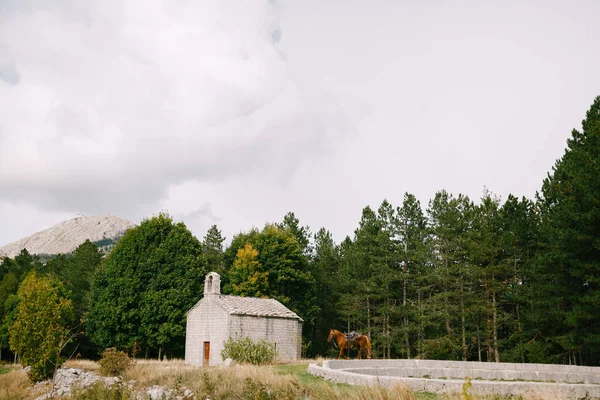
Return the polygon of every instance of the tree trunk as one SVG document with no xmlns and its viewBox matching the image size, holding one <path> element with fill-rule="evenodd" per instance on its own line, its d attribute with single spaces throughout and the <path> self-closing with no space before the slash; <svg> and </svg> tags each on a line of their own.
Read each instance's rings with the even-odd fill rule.
<svg viewBox="0 0 600 400">
<path fill-rule="evenodd" d="M 486 276 L 485 281 L 485 285 L 486 307 L 486 336 L 485 338 L 487 346 L 487 362 L 491 361 L 493 357 L 493 348 L 491 334 L 492 327 L 490 307 L 490 292 L 489 283 Z"/>
<path fill-rule="evenodd" d="M 352 331 L 350 329 L 350 321 L 351 319 L 350 312 L 348 312 L 347 327 L 347 332 L 348 332 Z"/>
<path fill-rule="evenodd" d="M 158 357 L 158 361 L 161 361 L 162 347 L 160 347 L 159 350 Z"/>
<path fill-rule="evenodd" d="M 520 313 L 519 300 L 520 302 L 519 293 L 519 282 L 520 280 L 517 268 L 516 244 L 513 244 L 513 252 L 514 262 L 513 266 L 514 270 L 515 292 L 516 304 L 515 309 L 517 320 L 517 325 L 519 341 L 519 347 L 521 358 L 521 362 L 525 364 L 525 360 L 523 348 L 523 334 L 521 322 L 520 317 Z"/>
<path fill-rule="evenodd" d="M 406 307 L 407 299 L 407 288 L 408 266 L 408 255 L 406 258 L 404 265 L 403 294 L 403 307 L 405 316 L 404 317 L 404 322 L 405 342 L 407 354 L 407 358 L 411 360 L 410 342 L 408 324 L 408 315 Z M 407 246 L 407 240 L 405 237 L 405 255 L 408 251 Z"/>
<path fill-rule="evenodd" d="M 463 353 L 462 357 L 463 361 L 467 361 L 467 355 L 466 334 L 466 327 L 465 314 L 464 299 L 462 294 L 463 290 L 462 283 L 461 286 L 461 299 L 460 303 L 461 309 L 461 323 L 462 345 L 462 353 Z"/>
<path fill-rule="evenodd" d="M 520 313 L 519 309 L 520 309 L 519 305 L 517 302 L 516 306 L 517 326 L 519 338 L 519 340 L 521 360 L 522 363 L 525 363 L 525 360 L 523 348 L 523 334 L 520 317 Z"/>
<path fill-rule="evenodd" d="M 498 330 L 497 315 L 496 300 L 495 291 L 493 291 L 492 294 L 493 317 L 493 342 L 495 362 L 499 363 L 500 361 L 498 345 Z"/>
<path fill-rule="evenodd" d="M 417 357 L 420 358 L 422 353 L 423 329 L 423 325 L 422 327 L 424 317 L 423 315 L 423 311 L 421 301 L 421 292 L 419 289 L 418 294 L 418 305 L 419 311 L 418 336 L 417 353 Z"/>
<path fill-rule="evenodd" d="M 371 336 L 371 320 L 370 322 L 371 317 L 370 304 L 369 298 L 367 295 L 367 328 L 368 326 L 367 333 L 370 338 Z"/>
</svg>

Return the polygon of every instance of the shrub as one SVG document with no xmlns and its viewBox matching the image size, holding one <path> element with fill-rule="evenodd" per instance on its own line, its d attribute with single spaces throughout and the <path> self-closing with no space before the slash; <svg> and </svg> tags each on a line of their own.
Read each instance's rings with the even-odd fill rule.
<svg viewBox="0 0 600 400">
<path fill-rule="evenodd" d="M 131 365 L 133 363 L 126 353 L 119 351 L 113 348 L 109 348 L 103 352 L 102 359 L 97 362 L 100 364 L 100 371 L 103 375 L 114 376 L 122 375 Z"/>
<path fill-rule="evenodd" d="M 71 399 L 76 400 L 125 400 L 133 398 L 132 390 L 127 387 L 122 383 L 117 383 L 110 386 L 105 385 L 103 382 L 97 382 L 85 389 L 78 387 L 74 387 L 71 394 Z"/>
<path fill-rule="evenodd" d="M 277 353 L 274 343 L 263 340 L 255 341 L 250 338 L 246 337 L 235 339 L 230 337 L 224 344 L 224 348 L 221 352 L 221 356 L 223 360 L 230 358 L 236 362 L 253 364 L 257 365 L 268 364 L 272 363 L 277 357 Z"/>
</svg>

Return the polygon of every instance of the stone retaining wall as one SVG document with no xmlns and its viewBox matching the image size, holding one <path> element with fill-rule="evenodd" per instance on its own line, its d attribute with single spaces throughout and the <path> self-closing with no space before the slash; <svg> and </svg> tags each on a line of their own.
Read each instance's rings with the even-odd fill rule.
<svg viewBox="0 0 600 400">
<path fill-rule="evenodd" d="M 422 391 L 440 393 L 461 393 L 466 376 L 471 378 L 471 388 L 468 393 L 483 395 L 490 394 L 501 395 L 528 396 L 553 399 L 559 398 L 570 399 L 581 399 L 600 398 L 600 368 L 559 365 L 464 362 L 452 361 L 419 360 L 330 360 L 324 362 L 322 367 L 310 363 L 308 373 L 337 382 L 358 385 L 374 385 L 390 387 L 396 384 L 403 384 L 415 391 Z"/>
</svg>

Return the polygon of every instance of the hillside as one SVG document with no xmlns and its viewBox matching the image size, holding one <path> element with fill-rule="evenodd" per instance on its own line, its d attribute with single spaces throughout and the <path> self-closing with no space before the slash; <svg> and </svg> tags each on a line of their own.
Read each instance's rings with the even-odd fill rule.
<svg viewBox="0 0 600 400">
<path fill-rule="evenodd" d="M 102 248 L 110 248 L 115 241 L 123 235 L 126 230 L 136 225 L 125 219 L 110 215 L 101 216 L 80 216 L 59 223 L 49 228 L 22 239 L 0 247 L 0 256 L 7 256 L 12 258 L 25 248 L 32 254 L 44 254 L 49 255 L 70 253 L 87 239 L 95 243 Z"/>
</svg>

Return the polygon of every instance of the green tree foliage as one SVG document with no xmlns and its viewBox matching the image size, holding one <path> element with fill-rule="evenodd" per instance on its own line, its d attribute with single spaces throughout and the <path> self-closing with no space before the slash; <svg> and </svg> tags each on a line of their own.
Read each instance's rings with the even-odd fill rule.
<svg viewBox="0 0 600 400">
<path fill-rule="evenodd" d="M 505 325 L 508 330 L 506 337 L 501 342 L 501 360 L 508 362 L 544 362 L 545 360 L 536 357 L 539 342 L 534 339 L 540 336 L 540 332 L 548 327 L 543 328 L 538 316 L 543 310 L 535 300 L 533 294 L 543 291 L 539 284 L 546 285 L 542 280 L 534 279 L 541 275 L 537 272 L 535 261 L 539 245 L 539 215 L 533 202 L 525 198 L 519 200 L 510 194 L 500 210 L 500 236 L 502 252 L 502 267 L 506 276 L 505 299 L 505 306 L 503 311 L 507 317 Z"/>
<path fill-rule="evenodd" d="M 373 338 L 372 343 L 374 350 L 386 355 L 391 353 L 391 345 L 396 342 L 394 328 L 397 324 L 394 315 L 397 303 L 395 295 L 400 290 L 401 274 L 398 267 L 399 261 L 398 247 L 392 230 L 393 218 L 393 207 L 385 200 L 381 206 L 377 215 L 369 206 L 363 209 L 361 221 L 352 241 L 348 239 L 342 249 L 342 261 L 340 285 L 341 294 L 339 307 L 346 322 L 347 328 L 363 331 Z"/>
<path fill-rule="evenodd" d="M 473 268 L 468 256 L 468 234 L 472 221 L 473 205 L 469 198 L 460 194 L 456 197 L 445 191 L 439 191 L 431 201 L 427 211 L 429 220 L 431 237 L 429 243 L 432 256 L 432 267 L 427 289 L 429 293 L 427 301 L 429 317 L 425 328 L 428 339 L 423 342 L 423 355 L 429 358 L 452 359 L 468 359 L 467 332 L 468 314 L 473 311 L 470 306 L 473 294 L 471 285 L 476 284 Z"/>
<path fill-rule="evenodd" d="M 402 333 L 407 358 L 411 358 L 412 351 L 415 347 L 419 357 L 422 351 L 424 335 L 423 328 L 425 323 L 424 314 L 425 306 L 424 302 L 425 290 L 427 284 L 428 270 L 430 257 L 427 246 L 428 233 L 427 228 L 427 221 L 420 204 L 414 195 L 405 192 L 402 207 L 397 208 L 396 226 L 395 231 L 400 237 L 400 247 L 402 275 L 402 299 L 401 303 Z"/>
<path fill-rule="evenodd" d="M 582 121 L 582 131 L 573 130 L 564 155 L 555 164 L 552 171 L 544 181 L 539 199 L 540 203 L 543 253 L 540 261 L 544 266 L 543 276 L 546 281 L 544 296 L 549 313 L 544 318 L 544 323 L 553 329 L 548 335 L 548 339 L 563 350 L 563 360 L 587 363 L 598 362 L 600 355 L 600 317 L 598 310 L 600 299 L 600 97 L 597 97 L 586 114 L 586 118 Z"/>
<path fill-rule="evenodd" d="M 84 322 L 87 314 L 90 309 L 90 292 L 92 279 L 102 259 L 103 255 L 97 246 L 87 239 L 70 254 L 66 255 L 59 255 L 47 261 L 46 270 L 62 282 L 70 294 L 70 297 L 73 302 L 74 314 L 73 326 L 78 328 L 79 333 L 68 347 L 69 350 L 74 351 L 84 357 L 94 357 L 98 349 L 92 344 L 86 331 Z"/>
<path fill-rule="evenodd" d="M 0 320 L 0 353 L 2 349 L 9 349 L 9 330 L 16 318 L 18 310 L 18 306 L 19 302 L 17 294 L 9 294 L 4 304 L 4 315 L 2 316 L 2 320 Z"/>
<path fill-rule="evenodd" d="M 0 283 L 0 361 L 2 358 L 2 350 L 8 347 L 8 328 L 12 322 L 12 315 L 9 315 L 13 305 L 8 301 L 9 297 L 14 296 L 18 288 L 18 281 L 16 275 L 10 272 L 5 275 Z"/>
<path fill-rule="evenodd" d="M 337 289 L 340 270 L 340 256 L 339 247 L 336 245 L 330 232 L 322 227 L 314 236 L 314 256 L 310 264 L 311 273 L 315 279 L 316 289 L 316 304 L 320 311 L 316 316 L 310 336 L 307 343 L 310 343 L 309 354 L 324 354 L 327 350 L 327 344 L 321 338 L 326 337 L 331 327 L 337 326 L 337 321 L 338 317 L 336 307 L 339 301 L 340 294 Z"/>
<path fill-rule="evenodd" d="M 212 225 L 204 237 L 202 243 L 202 249 L 207 261 L 207 266 L 210 271 L 214 271 L 222 275 L 224 274 L 223 243 L 225 240 L 221 232 L 216 225 Z"/>
<path fill-rule="evenodd" d="M 8 297 L 12 294 L 16 293 L 18 286 L 18 281 L 16 275 L 12 273 L 7 273 L 0 282 L 0 315 L 4 315 L 6 310 L 5 307 L 5 303 Z"/>
<path fill-rule="evenodd" d="M 56 367 L 62 363 L 61 352 L 70 337 L 69 323 L 72 319 L 72 303 L 60 282 L 48 277 L 38 276 L 35 272 L 31 272 L 20 285 L 18 293 L 19 301 L 16 318 L 9 329 L 11 350 L 19 354 L 23 365 L 31 366 L 28 376 L 34 383 L 51 377 Z"/>
<path fill-rule="evenodd" d="M 162 214 L 145 220 L 138 226 L 128 231 L 104 260 L 94 278 L 91 293 L 91 308 L 87 323 L 93 342 L 105 348 L 131 349 L 136 345 L 146 349 L 170 352 L 178 356 L 182 356 L 185 342 L 185 323 L 186 313 L 201 297 L 201 283 L 207 270 L 200 243 L 182 223 L 174 223 L 170 216 Z"/>
<path fill-rule="evenodd" d="M 12 261 L 9 259 L 4 259 L 7 264 L 8 271 L 14 273 L 17 277 L 18 281 L 21 282 L 28 273 L 33 270 L 43 273 L 44 267 L 36 255 L 32 255 L 26 250 L 28 249 L 23 249 Z"/>
<path fill-rule="evenodd" d="M 288 212 L 284 217 L 283 222 L 277 225 L 290 232 L 295 236 L 298 244 L 301 248 L 304 254 L 309 258 L 312 254 L 312 248 L 310 243 L 310 239 L 311 235 L 310 228 L 307 226 L 304 227 L 300 225 L 300 222 L 293 212 Z"/>
</svg>

